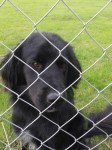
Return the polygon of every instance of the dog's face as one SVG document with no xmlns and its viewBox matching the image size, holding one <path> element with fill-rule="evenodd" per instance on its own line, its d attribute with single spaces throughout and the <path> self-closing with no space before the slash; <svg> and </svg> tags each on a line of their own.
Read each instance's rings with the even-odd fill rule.
<svg viewBox="0 0 112 150">
<path fill-rule="evenodd" d="M 15 51 L 15 55 L 11 60 L 4 68 L 2 71 L 2 76 L 7 85 L 13 90 L 14 90 L 18 87 L 23 86 L 25 86 L 32 102 L 40 111 L 44 111 L 48 106 L 52 105 L 48 110 L 47 108 L 46 112 L 53 112 L 57 110 L 59 110 L 61 105 L 64 105 L 65 99 L 69 100 L 67 92 L 65 89 L 72 83 L 74 87 L 77 83 L 78 82 L 74 82 L 80 77 L 80 74 L 81 68 L 77 59 L 73 52 L 71 47 L 69 46 L 62 51 L 61 50 L 65 47 L 67 43 L 64 41 L 58 36 L 54 34 L 48 33 L 43 33 L 46 38 L 53 44 L 52 46 L 51 44 L 38 33 L 34 33 Z M 7 56 L 5 60 L 4 59 L 3 64 L 7 61 L 9 56 Z M 54 45 L 59 49 L 56 49 L 53 45 Z"/>
<path fill-rule="evenodd" d="M 28 66 L 24 65 L 23 69 L 24 71 L 24 77 L 26 80 L 26 81 L 28 88 L 31 84 L 31 86 L 28 90 L 32 100 L 36 107 L 42 111 L 43 110 L 51 104 L 57 99 L 58 99 L 58 103 L 60 103 L 61 105 L 62 99 L 59 95 L 60 92 L 63 92 L 66 87 L 67 73 L 67 63 L 62 56 L 59 56 L 59 51 L 48 43 L 47 41 L 43 39 L 44 41 L 41 46 L 38 43 L 38 38 L 36 43 L 36 41 L 34 41 L 35 48 L 27 44 L 27 48 L 23 49 L 23 56 L 24 62 L 28 64 Z M 53 106 L 46 111 L 54 111 L 55 109 Z M 65 93 L 61 95 L 63 96 L 66 98 L 67 98 Z M 35 40 L 35 39 L 36 38 L 32 39 Z"/>
</svg>

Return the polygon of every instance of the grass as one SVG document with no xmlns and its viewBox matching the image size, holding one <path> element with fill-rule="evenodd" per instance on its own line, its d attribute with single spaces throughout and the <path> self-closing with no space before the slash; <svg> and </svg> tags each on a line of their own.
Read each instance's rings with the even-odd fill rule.
<svg viewBox="0 0 112 150">
<path fill-rule="evenodd" d="M 80 109 L 87 104 L 92 100 L 95 99 L 93 103 L 83 109 L 83 110 L 87 116 L 90 112 L 99 111 L 105 107 L 108 103 L 108 101 L 111 102 L 111 96 L 112 86 L 109 86 L 112 80 L 111 71 L 112 73 L 112 46 L 107 50 L 105 55 L 101 58 L 103 52 L 101 48 L 91 39 L 84 30 L 71 44 L 75 48 L 75 52 L 80 61 L 82 67 L 83 73 L 82 80 L 80 83 L 79 87 L 75 92 L 76 106 Z M 15 47 L 15 45 L 27 36 L 32 31 L 34 26 L 31 21 L 27 19 L 15 8 L 7 1 L 6 1 L 4 5 L 0 9 L 0 40 L 10 48 Z M 84 25 L 69 11 L 65 5 L 60 1 L 58 5 L 55 8 L 43 21 L 38 24 L 37 29 L 41 31 L 55 32 L 65 39 L 68 42 L 80 32 Z M 107 48 L 112 42 L 112 14 L 111 16 L 112 10 L 112 4 L 110 4 L 105 10 L 96 17 L 86 26 L 86 30 L 91 34 L 93 38 L 98 41 L 103 48 Z M 48 1 L 50 0 L 41 1 L 43 0 L 35 0 L 31 1 L 25 0 L 24 1 L 20 0 L 15 0 L 14 3 L 28 15 L 34 22 L 38 22 L 41 18 L 51 7 L 57 0 Z M 83 1 L 84 0 L 76 0 L 78 1 L 70 0 L 65 0 L 69 5 L 80 17 L 85 23 L 95 15 L 109 0 L 102 0 L 98 1 L 90 0 L 92 1 L 87 0 Z M 2 124 L 4 123 L 5 128 L 11 143 L 13 138 L 11 129 L 10 128 L 10 124 L 1 118 L 0 121 L 0 140 L 6 142 L 6 138 L 4 133 Z M 10 105 L 8 101 L 9 94 L 4 93 L 3 87 L 1 85 L 0 90 L 0 114 L 2 114 Z M 108 141 L 98 147 L 98 150 L 111 150 L 112 141 L 108 139 Z M 2 56 L 9 52 L 3 45 L 0 45 L 0 56 Z M 10 120 L 11 112 L 12 111 L 8 111 L 8 112 L 4 114 L 4 117 Z M 100 138 L 96 137 L 92 143 L 102 141 L 102 137 Z M 0 142 L 0 149 L 3 149 L 5 145 Z M 102 92 L 99 96 L 97 90 Z M 88 68 L 95 63 L 94 66 L 89 69 Z M 85 80 L 86 79 L 90 84 L 88 84 Z M 108 87 L 104 90 L 103 90 L 107 85 Z M 106 97 L 106 101 L 104 98 L 102 97 Z M 100 60 L 96 63 L 95 62 L 98 60 Z"/>
</svg>

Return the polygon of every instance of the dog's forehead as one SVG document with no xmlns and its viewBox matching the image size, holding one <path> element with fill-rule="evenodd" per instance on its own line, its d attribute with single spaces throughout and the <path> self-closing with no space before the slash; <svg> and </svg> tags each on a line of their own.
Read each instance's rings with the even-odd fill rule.
<svg viewBox="0 0 112 150">
<path fill-rule="evenodd" d="M 52 58 L 54 55 L 54 57 L 59 55 L 59 51 L 65 47 L 66 45 L 66 44 L 58 35 L 50 33 L 43 33 L 43 35 L 53 44 L 51 44 L 44 38 L 39 33 L 35 33 L 33 34 L 27 39 L 23 45 L 23 55 L 25 59 L 29 57 L 30 55 L 30 57 L 34 57 L 38 55 L 45 55 L 50 57 L 51 54 Z M 53 46 L 54 45 L 56 46 Z"/>
</svg>

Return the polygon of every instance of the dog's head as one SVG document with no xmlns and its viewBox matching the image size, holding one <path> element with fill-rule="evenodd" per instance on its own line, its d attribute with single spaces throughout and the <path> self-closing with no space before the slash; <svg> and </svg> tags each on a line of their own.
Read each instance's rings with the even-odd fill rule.
<svg viewBox="0 0 112 150">
<path fill-rule="evenodd" d="M 56 34 L 48 33 L 43 32 L 42 34 L 49 40 L 52 44 L 51 44 L 44 38 L 38 33 L 33 33 L 22 45 L 18 47 L 13 56 L 8 63 L 5 63 L 8 61 L 12 54 L 11 53 L 6 56 L 2 63 L 2 65 L 6 64 L 1 71 L 2 77 L 7 87 L 16 92 L 15 89 L 20 88 L 18 87 L 24 86 L 26 87 L 31 99 L 33 103 L 38 109 L 43 110 L 51 104 L 57 99 L 61 104 L 62 100 L 63 99 L 59 97 L 61 96 L 69 100 L 67 93 L 65 89 L 69 87 L 69 89 L 76 86 L 80 78 L 81 67 L 73 51 L 71 46 L 67 46 L 64 50 L 62 50 L 67 44 L 66 42 L 57 35 Z M 53 111 L 53 109 L 52 109 L 48 111 Z"/>
</svg>

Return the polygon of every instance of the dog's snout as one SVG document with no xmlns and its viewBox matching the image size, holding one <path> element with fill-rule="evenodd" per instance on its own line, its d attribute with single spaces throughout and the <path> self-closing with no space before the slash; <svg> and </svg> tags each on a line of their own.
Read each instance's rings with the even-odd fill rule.
<svg viewBox="0 0 112 150">
<path fill-rule="evenodd" d="M 48 93 L 47 100 L 48 103 L 53 103 L 55 100 L 59 98 L 59 94 L 57 93 L 50 93 L 49 95 Z"/>
</svg>

